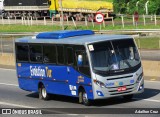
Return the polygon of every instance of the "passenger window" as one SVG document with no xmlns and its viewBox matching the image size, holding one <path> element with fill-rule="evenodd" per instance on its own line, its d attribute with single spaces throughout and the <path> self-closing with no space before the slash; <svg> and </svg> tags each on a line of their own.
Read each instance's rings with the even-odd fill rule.
<svg viewBox="0 0 160 117">
<path fill-rule="evenodd" d="M 29 46 L 30 48 L 30 58 L 31 62 L 42 62 L 42 46 L 40 45 L 31 45 Z"/>
<path fill-rule="evenodd" d="M 17 61 L 21 61 L 24 62 L 22 61 L 27 62 L 29 61 L 28 53 L 29 53 L 28 45 L 26 44 L 22 44 L 20 45 L 16 45 L 16 51 Z"/>
<path fill-rule="evenodd" d="M 56 47 L 53 45 L 44 45 L 43 48 L 43 62 L 46 63 L 56 63 Z"/>
<path fill-rule="evenodd" d="M 77 66 L 78 64 L 82 67 L 89 67 L 88 57 L 86 53 L 82 51 L 80 51 L 76 53 L 77 57 Z M 80 57 L 80 58 L 79 59 L 79 57 Z M 80 61 L 80 59 L 81 59 L 81 60 Z"/>
<path fill-rule="evenodd" d="M 89 76 L 90 77 L 91 77 L 89 64 L 88 57 L 86 53 L 87 52 L 81 51 L 77 51 L 76 54 L 77 66 L 79 71 L 85 75 Z"/>
<path fill-rule="evenodd" d="M 73 49 L 71 48 L 67 48 L 67 64 L 70 65 L 74 63 L 73 54 Z"/>
<path fill-rule="evenodd" d="M 57 55 L 58 63 L 60 64 L 64 64 L 64 47 L 62 46 L 57 46 Z"/>
</svg>

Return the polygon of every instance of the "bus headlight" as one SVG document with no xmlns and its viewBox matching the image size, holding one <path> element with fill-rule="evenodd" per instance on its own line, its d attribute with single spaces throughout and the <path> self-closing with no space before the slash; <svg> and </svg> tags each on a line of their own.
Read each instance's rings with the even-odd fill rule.
<svg viewBox="0 0 160 117">
<path fill-rule="evenodd" d="M 139 83 L 143 77 L 143 73 L 140 75 L 139 76 L 137 79 L 136 83 Z"/>
<path fill-rule="evenodd" d="M 102 88 L 106 87 L 104 86 L 106 85 L 102 82 L 97 80 L 93 80 L 95 81 L 93 82 Z"/>
</svg>

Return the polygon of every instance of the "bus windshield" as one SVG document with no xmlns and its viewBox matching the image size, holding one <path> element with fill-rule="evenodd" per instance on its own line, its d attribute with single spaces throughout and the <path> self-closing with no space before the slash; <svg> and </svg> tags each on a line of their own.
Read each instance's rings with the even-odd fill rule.
<svg viewBox="0 0 160 117">
<path fill-rule="evenodd" d="M 123 40 L 115 40 L 103 42 L 97 43 L 91 44 L 93 45 L 88 45 L 90 51 L 92 64 L 93 68 L 94 71 L 107 72 L 122 72 L 128 69 L 131 69 L 135 67 L 139 64 L 140 64 L 140 58 L 138 52 L 138 51 L 133 40 L 134 39 L 125 39 Z"/>
</svg>

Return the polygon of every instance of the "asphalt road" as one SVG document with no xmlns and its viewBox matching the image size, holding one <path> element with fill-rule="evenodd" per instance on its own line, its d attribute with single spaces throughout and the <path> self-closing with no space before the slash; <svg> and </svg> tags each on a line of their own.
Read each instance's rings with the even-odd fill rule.
<svg viewBox="0 0 160 117">
<path fill-rule="evenodd" d="M 156 108 L 160 108 L 160 83 L 159 81 L 155 82 L 151 81 L 145 81 L 145 90 L 143 94 L 135 95 L 132 101 L 127 101 L 120 97 L 104 100 L 99 100 L 95 102 L 92 106 L 88 107 L 78 104 L 78 100 L 79 99 L 75 98 L 60 96 L 53 96 L 52 100 L 47 101 L 39 100 L 38 98 L 38 94 L 33 92 L 29 92 L 21 90 L 18 86 L 16 74 L 16 70 L 5 69 L 1 69 L 0 67 L 0 108 L 46 108 L 45 110 L 46 112 L 57 113 L 64 113 L 62 114 L 54 115 L 56 117 L 63 117 L 61 116 L 67 117 L 71 116 L 86 117 L 92 117 L 90 116 L 96 117 L 105 116 L 103 117 L 110 116 L 115 117 L 119 116 L 115 111 L 115 114 L 110 115 L 98 114 L 82 114 L 84 115 L 78 114 L 74 114 L 70 113 L 64 114 L 65 112 L 63 109 L 58 111 L 54 108 L 86 108 L 84 109 L 91 108 L 99 109 L 120 108 L 151 108 L 149 109 Z M 149 114 L 151 115 L 145 114 L 137 114 L 135 115 L 137 116 L 144 117 L 148 116 L 157 117 L 160 115 L 154 114 Z M 120 116 L 126 117 L 131 116 L 131 117 L 136 116 L 132 114 L 128 115 L 124 114 Z M 16 117 L 19 115 L 13 115 Z M 7 115 L 2 116 L 7 117 Z M 48 115 L 46 116 L 50 116 L 52 115 Z M 40 117 L 40 115 L 37 116 Z"/>
<path fill-rule="evenodd" d="M 158 50 L 139 50 L 141 57 L 143 60 L 151 60 L 160 61 L 160 49 Z"/>
</svg>

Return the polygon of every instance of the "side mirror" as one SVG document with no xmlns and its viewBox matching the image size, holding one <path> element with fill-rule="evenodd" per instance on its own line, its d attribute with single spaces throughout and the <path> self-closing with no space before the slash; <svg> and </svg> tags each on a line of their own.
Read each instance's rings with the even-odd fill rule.
<svg viewBox="0 0 160 117">
<path fill-rule="evenodd" d="M 77 63 L 78 67 L 81 67 L 83 64 L 83 56 L 82 55 L 78 55 L 78 59 Z"/>
</svg>

